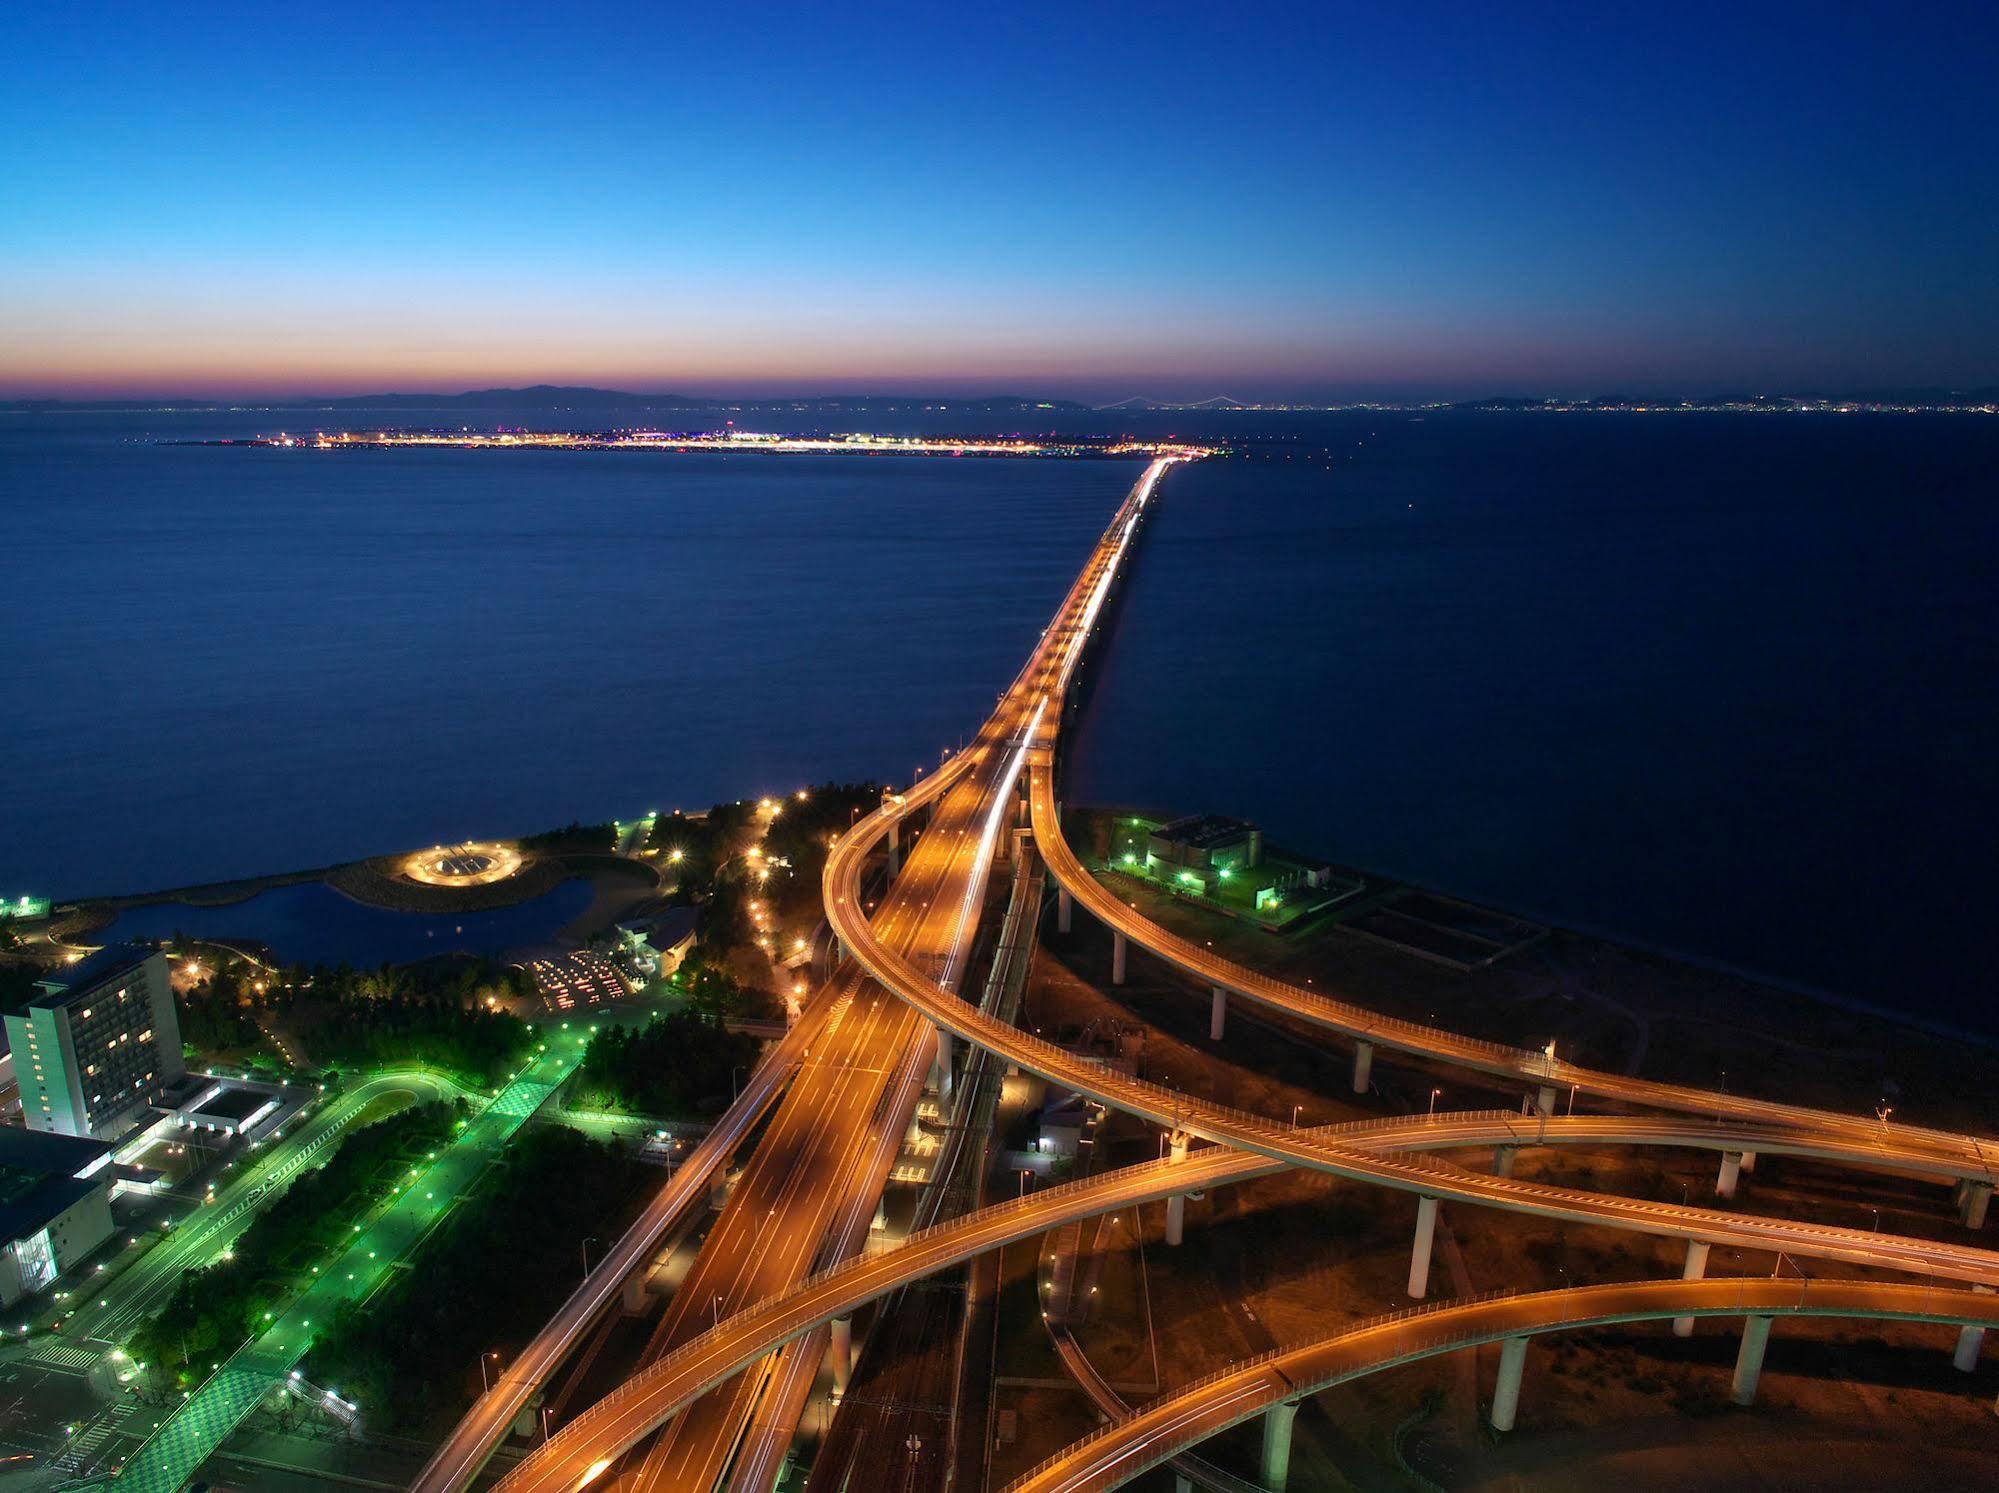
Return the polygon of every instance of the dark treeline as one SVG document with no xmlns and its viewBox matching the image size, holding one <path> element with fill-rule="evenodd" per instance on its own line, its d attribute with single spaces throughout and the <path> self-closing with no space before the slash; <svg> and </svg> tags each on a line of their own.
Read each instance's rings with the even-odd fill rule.
<svg viewBox="0 0 1999 1493">
<path fill-rule="evenodd" d="M 612 1108 L 661 1117 L 690 1115 L 726 1102 L 731 1090 L 733 1068 L 753 1066 L 759 1049 L 756 1039 L 729 1033 L 716 1018 L 690 1009 L 659 1016 L 642 1028 L 608 1027 L 593 1035 L 574 1080 L 577 1106 Z"/>
<path fill-rule="evenodd" d="M 331 1066 L 364 1068 L 416 1063 L 449 1071 L 477 1086 L 492 1086 L 504 1079 L 534 1043 L 531 1027 L 508 1012 L 419 997 L 386 997 L 343 1005 L 335 1016 L 314 1026 L 309 1039 L 314 1059 Z"/>
<path fill-rule="evenodd" d="M 468 956 L 455 956 L 361 971 L 348 966 L 292 966 L 266 972 L 224 960 L 202 983 L 176 994 L 184 1042 L 203 1054 L 233 1053 L 256 1046 L 262 1039 L 258 1016 L 280 1018 L 302 1038 L 311 1061 L 323 1067 L 415 1063 L 437 1066 L 479 1087 L 498 1082 L 531 1046 L 531 1031 L 522 1021 L 488 1002 L 533 994 L 532 980 L 523 970 Z"/>
<path fill-rule="evenodd" d="M 611 823 L 585 825 L 574 820 L 568 825 L 520 838 L 516 844 L 523 851 L 557 854 L 573 852 L 607 852 L 615 849 L 617 842 L 617 826 Z"/>
</svg>

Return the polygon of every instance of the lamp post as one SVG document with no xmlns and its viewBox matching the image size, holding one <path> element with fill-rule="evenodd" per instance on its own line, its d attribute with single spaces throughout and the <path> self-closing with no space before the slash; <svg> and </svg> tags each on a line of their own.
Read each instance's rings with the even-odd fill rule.
<svg viewBox="0 0 1999 1493">
<path fill-rule="evenodd" d="M 490 1393 L 490 1383 L 487 1366 L 489 1361 L 496 1363 L 501 1355 L 496 1351 L 489 1351 L 480 1356 L 479 1361 L 482 1377 L 482 1391 Z"/>
<path fill-rule="evenodd" d="M 1433 1088 L 1430 1093 L 1429 1115 L 1434 1118 L 1436 1111 L 1436 1104 L 1441 1092 L 1440 1088 Z"/>
<path fill-rule="evenodd" d="M 596 1236 L 588 1236 L 581 1243 L 581 1252 L 583 1275 L 587 1277 L 590 1270 L 588 1255 L 589 1244 L 596 1243 L 601 1244 L 601 1239 Z"/>
</svg>

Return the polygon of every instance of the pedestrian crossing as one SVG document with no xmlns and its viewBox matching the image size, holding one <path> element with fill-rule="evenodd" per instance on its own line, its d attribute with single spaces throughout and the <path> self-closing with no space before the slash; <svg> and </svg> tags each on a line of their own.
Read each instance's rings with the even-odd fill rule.
<svg viewBox="0 0 1999 1493">
<path fill-rule="evenodd" d="M 28 1362 L 79 1373 L 86 1373 L 98 1363 L 98 1354 L 86 1349 L 62 1343 L 51 1343 L 40 1348 L 28 1357 Z"/>
<path fill-rule="evenodd" d="M 53 1470 L 66 1476 L 73 1476 L 94 1466 L 107 1443 L 117 1434 L 124 1422 L 137 1408 L 136 1401 L 124 1400 L 114 1405 L 108 1412 L 71 1439 L 53 1463 Z"/>
</svg>

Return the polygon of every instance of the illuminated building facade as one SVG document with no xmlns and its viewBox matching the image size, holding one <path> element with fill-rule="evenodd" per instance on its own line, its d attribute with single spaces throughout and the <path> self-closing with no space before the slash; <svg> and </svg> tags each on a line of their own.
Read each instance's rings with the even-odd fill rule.
<svg viewBox="0 0 1999 1493">
<path fill-rule="evenodd" d="M 22 1010 L 4 1018 L 27 1128 L 33 1130 L 104 1140 L 119 1138 L 165 1088 L 185 1075 L 180 1038 L 164 954 L 137 944 L 107 948 L 37 983 L 37 993 Z"/>
<path fill-rule="evenodd" d="M 14 1127 L 0 1127 L 0 1305 L 11 1305 L 21 1297 L 43 1289 L 102 1245 L 113 1230 L 109 1199 L 113 1177 L 110 1148 L 99 1142 L 63 1136 L 33 1134 Z"/>
</svg>

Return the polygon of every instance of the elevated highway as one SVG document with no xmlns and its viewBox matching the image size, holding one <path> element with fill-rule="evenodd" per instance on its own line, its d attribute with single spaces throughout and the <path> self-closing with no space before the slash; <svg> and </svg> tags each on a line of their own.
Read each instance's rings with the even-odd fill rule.
<svg viewBox="0 0 1999 1493">
<path fill-rule="evenodd" d="M 1781 1318 L 1826 1317 L 1931 1323 L 1985 1330 L 1999 1325 L 1999 1297 L 1886 1283 L 1717 1279 L 1601 1285 L 1453 1302 L 1402 1312 L 1349 1328 L 1315 1343 L 1248 1360 L 1151 1402 L 1129 1417 L 1079 1441 L 1007 1486 L 1006 1493 L 1093 1493 L 1118 1487 L 1234 1425 L 1294 1405 L 1303 1397 L 1349 1380 L 1433 1356 L 1498 1342 L 1523 1347 L 1504 1355 L 1495 1404 L 1517 1397 L 1524 1343 L 1533 1334 L 1679 1317 L 1740 1317 L 1746 1326 L 1733 1389 L 1739 1403 L 1752 1399 L 1771 1322 Z M 1280 1435 L 1288 1459 L 1288 1414 Z"/>
<path fill-rule="evenodd" d="M 1064 1086 L 1169 1128 L 1175 1138 L 1174 1158 L 1003 1205 L 912 1236 L 905 1246 L 766 1291 L 762 1300 L 684 1341 L 582 1414 L 502 1480 L 509 1493 L 576 1488 L 604 1475 L 616 1458 L 686 1405 L 767 1353 L 896 1286 L 1072 1216 L 1164 1198 L 1297 1165 L 1417 1194 L 1420 1221 L 1443 1199 L 1668 1236 L 1992 1285 L 1999 1284 L 1999 1257 L 1971 1247 L 1579 1192 L 1470 1171 L 1421 1153 L 1433 1147 L 1639 1142 L 1742 1151 L 1782 1150 L 1936 1177 L 1990 1179 L 1979 1140 L 1666 1085 L 1644 1085 L 1526 1053 L 1341 1007 L 1318 1022 L 1430 1057 L 1525 1081 L 1542 1092 L 1539 1116 L 1453 1116 L 1301 1130 L 1124 1076 L 983 1015 L 955 993 L 956 970 L 971 939 L 995 840 L 1013 814 L 1015 786 L 1029 774 L 1031 809 L 1044 831 L 1055 813 L 1050 772 L 1066 691 L 1165 461 L 1153 462 L 1115 517 L 1054 620 L 973 745 L 909 793 L 867 817 L 836 844 L 824 874 L 831 931 L 869 977 L 930 1023 L 947 1067 L 951 1041 L 962 1038 Z M 937 810 L 910 869 L 924 859 L 922 906 L 871 919 L 860 890 L 863 860 L 910 812 L 928 803 Z M 1566 1083 L 1627 1102 L 1705 1118 L 1551 1115 L 1550 1090 Z M 1253 971 L 1229 972 L 1197 961 L 1189 971 L 1247 995 Z M 1072 896 L 1095 884 L 1068 855 Z M 1312 993 L 1256 986 L 1269 1005 Z M 1701 1296 L 1693 1279 L 1664 1315 L 1686 1315 L 1678 1303 Z M 1100 915 L 1121 920 L 1120 903 L 1104 892 Z"/>
<path fill-rule="evenodd" d="M 837 846 L 826 867 L 829 913 L 857 959 L 891 990 L 942 1028 L 986 1048 L 1051 1081 L 1171 1130 L 1179 1147 L 1191 1136 L 1279 1161 L 1417 1194 L 1420 1198 L 1462 1201 L 1571 1222 L 1603 1224 L 1717 1243 L 1713 1218 L 1736 1219 L 1681 1205 L 1606 1197 L 1500 1176 L 1480 1176 L 1423 1156 L 1373 1152 L 1322 1131 L 1294 1129 L 1279 1121 L 1195 1099 L 1179 1091 L 1117 1072 L 1038 1037 L 989 1019 L 872 939 L 863 920 L 849 912 L 867 820 Z M 1738 1220 L 1766 1235 L 1766 1247 L 1925 1274 L 1983 1281 L 1987 1267 L 1979 1263 L 1961 1275 L 1959 1246 L 1910 1240 L 1785 1220 Z M 1880 1165 L 1881 1136 L 1834 1126 L 1831 1134 L 1807 1136 L 1779 1123 L 1753 1132 L 1759 1145 L 1784 1144 L 1804 1154 L 1860 1156 Z M 1681 1137 L 1674 1143 L 1703 1144 L 1717 1134 L 1708 1124 L 1685 1125 L 1678 1133 L 1627 1117 L 1582 1116 L 1585 1133 L 1607 1141 L 1625 1124 L 1632 1135 Z M 1537 1138 L 1543 1119 L 1555 1135 L 1567 1120 L 1543 1115 L 1531 1127 Z"/>
<path fill-rule="evenodd" d="M 835 1018 L 812 1048 L 655 1336 L 654 1353 L 861 1247 L 934 1054 L 932 1030 L 878 988 L 862 966 L 836 975 L 846 1015 Z M 877 909 L 863 909 L 857 877 L 854 904 L 874 939 L 925 970 L 943 988 L 956 989 L 968 966 L 998 834 L 1012 811 L 1022 745 L 1030 736 L 1052 686 L 1067 680 L 1077 651 L 1070 641 L 1092 627 L 1125 542 L 1166 461 L 1152 463 L 1121 507 L 1114 537 L 1099 543 L 1048 629 L 976 741 L 920 792 L 902 794 L 898 812 L 928 803 L 931 821 Z M 634 1493 L 707 1493 L 738 1453 L 754 1416 L 749 1462 L 762 1466 L 787 1436 L 819 1360 L 807 1343 L 674 1420 L 645 1451 L 633 1480 Z"/>
<path fill-rule="evenodd" d="M 1213 1145 L 1005 1201 L 912 1235 L 898 1247 L 849 1259 L 720 1322 L 645 1368 L 569 1423 L 497 1484 L 498 1493 L 557 1493 L 577 1486 L 687 1405 L 775 1349 L 897 1288 L 1068 1222 L 1276 1173 L 1286 1162 Z M 1958 1245 L 1936 1245 L 1858 1230 L 1836 1230 L 1699 1209 L 1655 1210 L 1654 1205 L 1560 1189 L 1536 1189 L 1564 1199 L 1579 1220 L 1677 1232 L 1736 1247 L 1896 1268 L 1894 1261 L 1920 1259 L 1928 1269 L 1945 1260 L 1956 1279 L 1999 1286 L 1999 1253 Z M 1428 1121 L 1419 1117 L 1323 1127 L 1298 1133 L 1302 1138 L 1331 1145 L 1372 1146 L 1383 1152 L 1418 1144 Z M 1994 1296 L 1929 1286 L 1925 1297 L 1976 1313 L 1997 1309 Z M 1483 1121 L 1477 1116 L 1449 1116 L 1452 1127 L 1471 1132 Z M 1438 1172 L 1455 1171 L 1470 1184 L 1493 1181 L 1437 1163 Z"/>
<path fill-rule="evenodd" d="M 1082 905 L 1117 936 L 1150 952 L 1223 998 L 1241 997 L 1357 1042 L 1357 1089 L 1364 1088 L 1364 1065 L 1377 1047 L 1519 1083 L 1543 1097 L 1542 1109 L 1552 1108 L 1551 1091 L 1563 1090 L 1638 1107 L 1791 1127 L 1831 1140 L 1873 1143 L 1882 1157 L 1896 1157 L 1896 1168 L 1972 1181 L 1989 1189 L 1994 1180 L 1999 1148 L 1981 1138 L 1760 1099 L 1744 1094 L 1696 1088 L 1586 1068 L 1537 1051 L 1514 1048 L 1383 1015 L 1280 980 L 1227 959 L 1153 923 L 1091 875 L 1064 838 L 1055 795 L 1050 751 L 1037 752 L 1030 776 L 1030 809 L 1036 843 L 1063 895 Z"/>
<path fill-rule="evenodd" d="M 565 1302 L 461 1420 L 410 1486 L 425 1493 L 464 1487 L 480 1470 L 541 1386 L 575 1347 L 581 1336 L 642 1269 L 671 1230 L 708 1203 L 713 1181 L 780 1093 L 808 1049 L 827 1012 L 827 1002 L 814 1002 L 796 1026 L 760 1060 L 733 1105 L 663 1184 L 645 1208 Z"/>
</svg>

